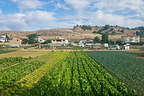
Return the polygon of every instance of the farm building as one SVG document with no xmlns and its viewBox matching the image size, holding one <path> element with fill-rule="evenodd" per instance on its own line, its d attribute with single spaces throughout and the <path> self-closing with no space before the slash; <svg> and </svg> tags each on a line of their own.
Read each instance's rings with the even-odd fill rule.
<svg viewBox="0 0 144 96">
<path fill-rule="evenodd" d="M 60 37 L 56 37 L 58 38 L 51 40 L 52 44 L 55 45 L 65 45 L 69 44 L 69 41 L 66 39 Z"/>
<path fill-rule="evenodd" d="M 126 36 L 122 36 L 121 39 L 123 42 L 128 43 L 139 43 L 140 41 L 140 37 L 135 35 L 128 35 Z"/>
</svg>

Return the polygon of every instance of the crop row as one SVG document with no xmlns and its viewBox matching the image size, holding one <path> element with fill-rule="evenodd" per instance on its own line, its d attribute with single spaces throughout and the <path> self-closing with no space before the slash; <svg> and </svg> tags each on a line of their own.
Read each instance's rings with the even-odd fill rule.
<svg viewBox="0 0 144 96">
<path fill-rule="evenodd" d="M 18 57 L 8 57 L 10 58 L 6 58 L 0 59 L 0 72 L 2 70 L 10 67 L 22 62 L 25 62 L 26 60 L 30 60 L 30 58 L 26 58 Z"/>
<path fill-rule="evenodd" d="M 28 95 L 31 96 L 135 96 L 135 91 L 128 89 L 130 88 L 125 87 L 125 85 L 114 78 L 108 73 L 99 65 L 92 59 L 88 56 L 80 52 L 72 52 L 66 59 L 60 62 L 53 67 L 34 87 L 34 88 L 31 89 Z"/>
<path fill-rule="evenodd" d="M 138 95 L 143 96 L 144 94 L 144 90 L 143 92 L 144 88 L 143 84 L 144 82 L 144 77 L 143 72 L 144 74 L 144 68 L 143 63 L 144 65 L 144 59 L 142 59 L 136 56 L 139 56 L 139 54 L 130 53 L 126 52 L 108 52 L 104 51 L 102 52 L 86 52 L 87 54 L 96 60 L 96 62 L 97 62 L 101 65 L 107 70 L 111 73 L 116 77 L 120 79 L 123 82 L 129 87 L 135 89 L 137 91 Z"/>
<path fill-rule="evenodd" d="M 49 60 L 44 63 L 46 64 L 44 64 L 35 70 L 24 77 L 20 80 L 16 82 L 13 86 L 8 89 L 3 91 L 1 95 L 4 96 L 27 96 L 25 95 L 29 92 L 27 91 L 32 88 L 34 84 L 38 82 L 47 72 L 49 72 L 50 69 L 54 66 L 55 66 L 56 63 L 60 61 L 67 56 L 67 52 L 65 55 L 65 52 L 64 52 L 60 54 L 60 52 L 51 52 L 53 53 L 49 53 L 39 58 L 36 59 L 43 61 L 45 60 Z"/>
</svg>

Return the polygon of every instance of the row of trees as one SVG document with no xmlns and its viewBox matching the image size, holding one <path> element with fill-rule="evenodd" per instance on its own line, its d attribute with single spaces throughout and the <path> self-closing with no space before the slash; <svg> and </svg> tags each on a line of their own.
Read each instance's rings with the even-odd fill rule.
<svg viewBox="0 0 144 96">
<path fill-rule="evenodd" d="M 77 25 L 73 27 L 75 28 L 74 29 L 78 27 L 82 28 L 84 30 L 92 30 L 92 26 L 88 25 Z"/>
</svg>

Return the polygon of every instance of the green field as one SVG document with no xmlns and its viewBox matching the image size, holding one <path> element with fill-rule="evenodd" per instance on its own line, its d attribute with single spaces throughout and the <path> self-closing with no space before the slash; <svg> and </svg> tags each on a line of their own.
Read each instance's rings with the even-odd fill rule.
<svg viewBox="0 0 144 96">
<path fill-rule="evenodd" d="M 139 95 L 143 96 L 144 94 L 144 85 L 143 87 L 144 81 L 144 59 L 139 58 L 136 56 L 144 56 L 144 54 L 139 54 L 124 52 L 86 52 L 88 55 L 95 59 L 95 61 L 99 63 L 101 65 L 114 76 L 118 78 L 123 82 L 129 87 L 135 89 Z"/>
<path fill-rule="evenodd" d="M 16 51 L 14 50 L 8 50 L 0 49 L 0 54 L 12 52 Z"/>
<path fill-rule="evenodd" d="M 7 58 L 1 59 L 0 66 L 1 64 L 0 71 L 0 96 L 136 96 L 136 92 L 127 87 L 124 83 L 121 82 L 110 74 L 102 67 L 98 64 L 90 57 L 82 52 L 50 52 L 42 56 L 33 58 L 23 58 L 19 57 Z"/>
</svg>

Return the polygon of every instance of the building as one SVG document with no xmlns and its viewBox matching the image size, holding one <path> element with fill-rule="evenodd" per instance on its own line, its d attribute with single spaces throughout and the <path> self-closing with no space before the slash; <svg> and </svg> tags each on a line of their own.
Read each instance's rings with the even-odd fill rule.
<svg viewBox="0 0 144 96">
<path fill-rule="evenodd" d="M 93 45 L 92 44 L 92 49 L 97 50 L 102 49 L 102 44 L 101 43 L 97 43 Z"/>
<path fill-rule="evenodd" d="M 85 39 L 80 40 L 79 45 L 91 46 L 95 43 L 93 43 L 93 39 L 89 38 L 85 38 Z"/>
<path fill-rule="evenodd" d="M 13 44 L 21 45 L 22 44 L 22 40 L 26 38 L 24 37 L 19 37 L 21 36 L 18 37 L 17 35 L 16 37 L 12 37 L 12 40 L 8 43 Z"/>
<path fill-rule="evenodd" d="M 69 42 L 67 39 L 66 39 L 59 37 L 55 38 L 57 39 L 52 39 L 51 41 L 53 45 L 64 45 L 64 46 L 70 43 Z"/>
<path fill-rule="evenodd" d="M 126 36 L 122 36 L 121 39 L 123 42 L 128 43 L 139 43 L 140 41 L 140 37 L 135 35 L 128 35 Z"/>
<path fill-rule="evenodd" d="M 8 39 L 8 35 L 6 34 L 0 34 L 0 42 L 8 42 L 9 40 Z"/>
<path fill-rule="evenodd" d="M 37 41 L 40 43 L 44 43 L 45 41 L 43 38 L 39 37 L 37 37 Z"/>
</svg>

